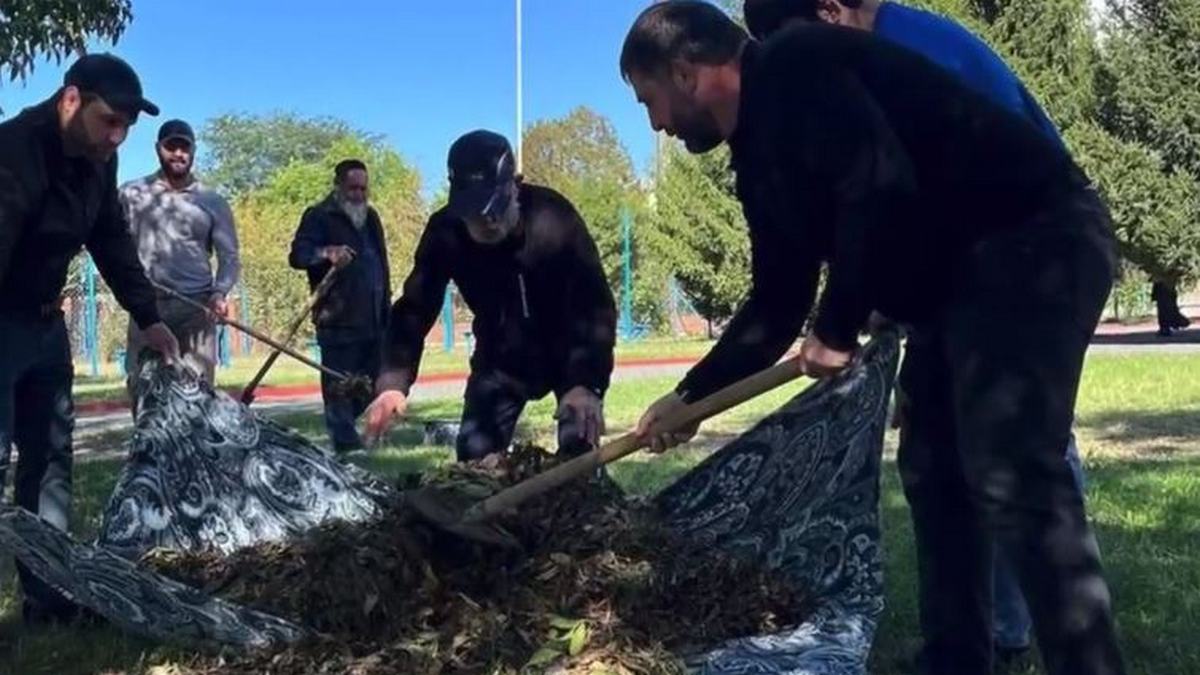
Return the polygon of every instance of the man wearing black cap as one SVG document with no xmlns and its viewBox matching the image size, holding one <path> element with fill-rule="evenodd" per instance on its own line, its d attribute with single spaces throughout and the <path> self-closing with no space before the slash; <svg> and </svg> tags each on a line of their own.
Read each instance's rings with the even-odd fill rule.
<svg viewBox="0 0 1200 675">
<path fill-rule="evenodd" d="M 161 316 L 181 343 L 182 356 L 212 384 L 216 360 L 216 337 L 213 316 L 224 317 L 228 311 L 226 297 L 237 282 L 240 268 L 236 230 L 232 212 L 224 197 L 200 184 L 192 174 L 195 146 L 194 131 L 185 121 L 169 120 L 160 127 L 156 149 L 160 163 L 160 171 L 122 185 L 121 194 L 141 262 L 150 280 L 210 307 L 212 315 L 171 296 L 160 293 L 157 304 Z M 129 325 L 126 365 L 129 381 L 133 383 L 139 355 L 145 345 L 144 332 L 132 320 Z M 214 253 L 218 263 L 215 277 L 209 259 Z"/>
<path fill-rule="evenodd" d="M 71 260 L 85 246 L 119 302 L 145 331 L 148 346 L 175 359 L 179 346 L 169 329 L 160 321 L 152 289 L 144 275 L 120 205 L 116 187 L 116 150 L 142 111 L 155 116 L 159 110 L 143 97 L 140 82 L 131 67 L 115 57 L 101 54 L 82 57 L 67 71 L 63 86 L 53 97 L 0 124 L 0 486 L 4 483 L 13 443 L 21 451 L 15 479 L 15 503 L 65 530 L 69 523 L 71 491 L 73 408 L 71 394 L 73 372 L 68 335 L 59 303 Z M 31 621 L 68 618 L 76 613 L 73 605 L 18 565 L 25 594 L 24 616 Z"/>
<path fill-rule="evenodd" d="M 567 199 L 549 188 L 525 184 L 516 176 L 512 152 L 506 138 L 481 129 L 460 137 L 451 147 L 448 161 L 450 188 L 448 205 L 431 216 L 416 252 L 414 266 L 392 311 L 384 355 L 384 370 L 377 382 L 378 396 L 367 413 L 368 435 L 378 438 L 393 417 L 404 413 L 410 389 L 417 376 L 424 340 L 435 319 L 448 282 L 453 280 L 474 315 L 473 329 L 476 340 L 461 427 L 456 444 L 459 461 L 478 459 L 507 448 L 524 405 L 553 391 L 558 401 L 559 451 L 574 455 L 595 444 L 604 429 L 602 401 L 612 371 L 616 316 L 615 305 L 594 244 L 581 217 Z"/>
<path fill-rule="evenodd" d="M 347 159 L 337 164 L 334 171 L 334 189 L 326 199 L 306 210 L 293 240 L 289 260 L 292 267 L 306 271 L 311 290 L 315 289 L 331 268 L 338 268 L 333 282 L 313 314 L 322 363 L 335 370 L 373 380 L 379 372 L 380 355 L 391 292 L 388 262 L 384 233 L 378 213 L 369 204 L 369 177 L 366 165 L 358 159 Z M 370 393 L 362 396 L 339 385 L 336 380 L 322 373 L 322 390 L 326 424 L 335 452 L 344 453 L 362 450 L 364 446 L 355 427 L 355 421 L 369 403 Z"/>
</svg>

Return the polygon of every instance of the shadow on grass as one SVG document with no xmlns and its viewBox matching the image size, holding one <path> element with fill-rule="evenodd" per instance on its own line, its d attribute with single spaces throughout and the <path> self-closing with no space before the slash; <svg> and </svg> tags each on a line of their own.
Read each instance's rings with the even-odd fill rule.
<svg viewBox="0 0 1200 675">
<path fill-rule="evenodd" d="M 85 540 L 92 539 L 99 527 L 102 514 L 115 485 L 124 462 L 122 458 L 111 458 L 76 463 L 74 471 L 72 527 L 72 531 L 78 537 Z"/>
<path fill-rule="evenodd" d="M 1200 457 L 1152 462 L 1131 460 L 1105 462 L 1089 468 L 1088 511 L 1099 539 L 1128 673 L 1200 673 L 1200 646 L 1195 639 L 1195 628 L 1200 622 Z M 870 672 L 879 675 L 899 675 L 898 662 L 911 656 L 920 645 L 918 616 L 916 559 L 909 511 L 898 480 L 894 462 L 885 463 L 881 507 L 887 604 L 872 654 Z M 1004 673 L 1042 674 L 1042 668 L 1025 663 Z"/>
<path fill-rule="evenodd" d="M 151 641 L 127 635 L 110 626 L 82 627 L 24 627 L 18 618 L 10 616 L 0 620 L 0 673 L 19 675 L 92 675 L 98 673 L 142 673 L 153 664 L 187 657 L 187 652 L 177 648 L 158 645 Z"/>
<path fill-rule="evenodd" d="M 1179 409 L 1181 410 L 1113 411 L 1087 415 L 1076 422 L 1078 426 L 1088 430 L 1099 439 L 1121 443 L 1132 442 L 1160 442 L 1167 444 L 1174 440 L 1184 440 L 1192 443 L 1200 434 L 1200 410 L 1192 409 Z"/>
</svg>

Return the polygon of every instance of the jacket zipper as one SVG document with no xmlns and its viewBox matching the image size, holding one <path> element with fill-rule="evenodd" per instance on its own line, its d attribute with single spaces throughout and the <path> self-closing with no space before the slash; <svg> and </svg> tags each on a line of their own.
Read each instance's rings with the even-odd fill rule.
<svg viewBox="0 0 1200 675">
<path fill-rule="evenodd" d="M 523 273 L 518 272 L 518 277 L 520 296 L 524 319 L 530 319 L 530 314 L 526 291 L 526 287 Z"/>
</svg>

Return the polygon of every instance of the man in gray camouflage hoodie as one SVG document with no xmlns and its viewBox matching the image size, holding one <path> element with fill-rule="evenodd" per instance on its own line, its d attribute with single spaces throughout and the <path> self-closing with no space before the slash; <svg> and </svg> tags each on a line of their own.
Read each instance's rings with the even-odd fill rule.
<svg viewBox="0 0 1200 675">
<path fill-rule="evenodd" d="M 203 312 L 177 299 L 160 293 L 157 301 L 160 314 L 179 339 L 183 358 L 199 371 L 209 383 L 213 382 L 217 350 L 214 317 L 225 317 L 228 312 L 227 295 L 238 280 L 240 268 L 236 230 L 232 212 L 225 199 L 196 180 L 192 172 L 195 149 L 195 136 L 190 126 L 182 120 L 170 120 L 160 127 L 156 148 L 161 168 L 155 173 L 122 185 L 121 194 L 141 262 L 150 280 L 206 305 L 212 313 Z M 132 376 L 144 344 L 141 331 L 130 322 L 125 368 Z M 215 254 L 217 266 L 214 275 L 210 258 Z"/>
</svg>

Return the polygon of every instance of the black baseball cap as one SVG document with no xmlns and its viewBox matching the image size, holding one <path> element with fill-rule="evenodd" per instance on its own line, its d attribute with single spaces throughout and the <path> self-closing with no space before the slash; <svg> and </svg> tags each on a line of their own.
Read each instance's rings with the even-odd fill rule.
<svg viewBox="0 0 1200 675">
<path fill-rule="evenodd" d="M 189 124 L 182 120 L 177 119 L 173 119 L 166 122 L 159 128 L 158 135 L 158 142 L 161 143 L 173 139 L 179 139 L 187 141 L 191 145 L 195 145 L 195 136 L 193 130 Z"/>
<path fill-rule="evenodd" d="M 515 175 L 515 162 L 510 144 L 504 136 L 487 130 L 476 130 L 463 135 L 452 144 L 448 157 L 448 171 L 450 187 L 448 199 L 448 210 L 461 218 L 483 215 L 494 218 L 503 213 L 508 207 L 510 195 L 506 188 Z"/>
<path fill-rule="evenodd" d="M 80 58 L 69 68 L 64 77 L 64 86 L 75 86 L 82 92 L 96 95 L 114 109 L 124 113 L 135 121 L 140 111 L 156 117 L 159 113 L 159 107 L 144 98 L 140 81 L 134 70 L 126 62 L 111 54 L 104 53 L 86 55 Z"/>
</svg>

